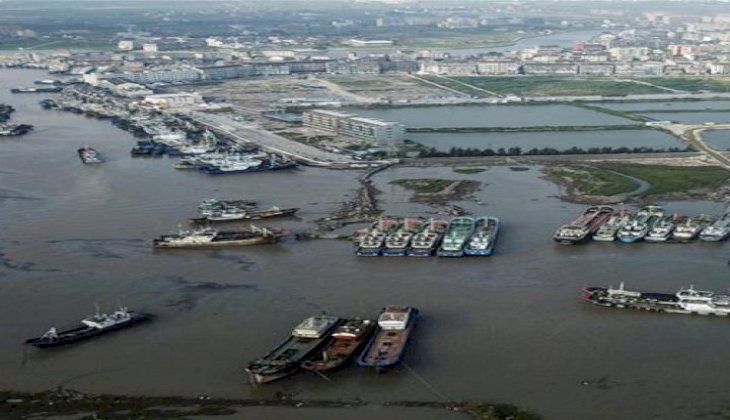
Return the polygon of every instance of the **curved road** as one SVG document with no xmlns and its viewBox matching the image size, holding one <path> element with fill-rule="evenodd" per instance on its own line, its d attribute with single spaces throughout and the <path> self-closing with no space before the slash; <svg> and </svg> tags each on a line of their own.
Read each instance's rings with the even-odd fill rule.
<svg viewBox="0 0 730 420">
<path fill-rule="evenodd" d="M 667 124 L 661 126 L 696 149 L 717 162 L 721 166 L 730 171 L 730 158 L 723 153 L 709 146 L 702 138 L 702 132 L 712 130 L 730 130 L 730 124 L 703 125 L 693 124 Z"/>
</svg>

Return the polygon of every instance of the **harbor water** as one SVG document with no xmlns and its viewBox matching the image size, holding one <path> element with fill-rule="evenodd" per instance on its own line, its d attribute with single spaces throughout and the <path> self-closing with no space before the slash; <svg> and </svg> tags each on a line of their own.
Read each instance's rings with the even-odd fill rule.
<svg viewBox="0 0 730 420">
<path fill-rule="evenodd" d="M 314 228 L 312 223 L 354 195 L 358 173 L 306 168 L 294 171 L 217 177 L 172 169 L 172 158 L 132 159 L 129 154 L 135 138 L 105 122 L 56 111 L 44 111 L 36 103 L 45 96 L 9 94 L 8 89 L 47 77 L 44 73 L 4 69 L 0 73 L 0 102 L 14 105 L 13 121 L 34 124 L 37 129 L 24 137 L 0 139 L 0 390 L 37 391 L 61 386 L 92 393 L 270 398 L 285 394 L 299 399 L 389 401 L 481 400 L 510 403 L 552 419 L 717 418 L 730 414 L 726 349 L 730 344 L 728 320 L 610 310 L 578 301 L 580 286 L 626 283 L 627 288 L 670 292 L 687 285 L 720 292 L 729 290 L 728 244 L 635 244 L 592 243 L 574 247 L 557 246 L 550 239 L 555 227 L 574 219 L 585 207 L 562 202 L 560 189 L 542 177 L 539 166 L 521 172 L 500 166 L 472 175 L 457 174 L 450 168 L 393 168 L 374 176 L 384 214 L 431 216 L 432 206 L 410 202 L 410 193 L 389 181 L 405 178 L 473 179 L 483 184 L 473 199 L 457 203 L 476 215 L 489 214 L 502 218 L 503 228 L 494 257 L 462 259 L 356 258 L 350 243 L 338 240 L 285 241 L 277 245 L 213 251 L 152 251 L 150 239 L 183 226 L 203 198 L 255 199 L 265 206 L 302 207 L 299 217 L 265 224 L 297 231 Z M 353 368 L 331 375 L 331 382 L 305 373 L 264 387 L 251 387 L 243 370 L 249 361 L 267 353 L 305 317 L 325 311 L 336 315 L 372 317 L 387 303 L 417 306 L 423 315 L 406 358 L 407 367 L 381 376 Z M 68 328 L 93 311 L 94 303 L 107 310 L 121 304 L 158 315 L 154 323 L 76 346 L 50 351 L 23 348 L 22 341 L 53 327 Z M 724 206 L 710 202 L 663 203 L 671 212 L 720 214 Z M 75 151 L 86 144 L 97 149 L 108 161 L 98 166 L 82 166 Z M 250 412 L 253 418 L 288 414 L 289 409 L 265 408 Z M 404 410 L 401 418 L 428 418 Z M 315 418 L 342 418 L 325 412 Z"/>
</svg>

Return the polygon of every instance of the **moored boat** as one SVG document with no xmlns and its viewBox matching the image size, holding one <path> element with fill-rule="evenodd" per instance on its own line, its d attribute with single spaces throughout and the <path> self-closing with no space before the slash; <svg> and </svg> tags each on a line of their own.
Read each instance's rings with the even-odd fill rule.
<svg viewBox="0 0 730 420">
<path fill-rule="evenodd" d="M 294 328 L 290 336 L 267 355 L 250 363 L 246 369 L 254 383 L 262 384 L 286 377 L 296 372 L 302 361 L 322 348 L 330 338 L 330 332 L 343 321 L 339 318 L 332 316 L 321 315 L 307 318 Z"/>
<path fill-rule="evenodd" d="M 591 303 L 602 306 L 674 313 L 725 316 L 730 315 L 730 296 L 717 295 L 713 292 L 696 290 L 691 286 L 685 289 L 680 289 L 676 294 L 632 291 L 626 290 L 622 282 L 618 288 L 608 287 L 584 287 L 581 298 Z"/>
<path fill-rule="evenodd" d="M 382 311 L 377 321 L 378 325 L 375 333 L 357 360 L 357 364 L 362 367 L 374 368 L 379 371 L 394 367 L 402 363 L 403 357 L 418 316 L 418 310 L 412 307 L 404 306 L 389 306 Z"/>
<path fill-rule="evenodd" d="M 672 238 L 679 241 L 688 241 L 697 238 L 702 229 L 712 222 L 712 218 L 711 217 L 704 215 L 693 217 L 680 217 L 677 221 L 676 226 L 672 234 Z"/>
<path fill-rule="evenodd" d="M 557 229 L 553 237 L 554 241 L 561 244 L 577 244 L 587 241 L 604 224 L 610 219 L 614 212 L 613 208 L 605 206 L 595 206 L 589 208 L 580 216 L 568 225 L 564 225 Z"/>
<path fill-rule="evenodd" d="M 633 243 L 643 240 L 654 225 L 664 214 L 663 208 L 658 206 L 647 206 L 642 208 L 621 228 L 617 234 L 619 241 L 623 243 Z"/>
<path fill-rule="evenodd" d="M 219 210 L 215 210 L 207 213 L 201 217 L 189 219 L 193 223 L 228 222 L 242 220 L 256 220 L 268 218 L 291 216 L 295 214 L 300 209 L 296 208 L 280 208 L 275 206 L 268 209 L 262 210 L 254 210 L 250 211 L 240 208 L 231 208 Z"/>
<path fill-rule="evenodd" d="M 730 211 L 721 217 L 716 221 L 710 225 L 702 229 L 699 236 L 702 241 L 715 242 L 723 241 L 730 237 Z"/>
<path fill-rule="evenodd" d="M 674 230 L 676 225 L 675 220 L 675 216 L 671 215 L 665 215 L 658 219 L 657 221 L 647 234 L 644 240 L 651 242 L 666 242 L 671 236 Z"/>
<path fill-rule="evenodd" d="M 487 256 L 492 254 L 496 245 L 496 243 L 500 227 L 500 221 L 497 217 L 490 217 L 477 218 L 475 231 L 469 240 L 464 250 L 464 254 L 471 256 Z"/>
<path fill-rule="evenodd" d="M 464 255 L 464 248 L 468 240 L 474 232 L 476 221 L 470 217 L 462 217 L 453 218 L 449 225 L 440 246 L 437 251 L 437 255 L 441 257 L 460 257 Z"/>
<path fill-rule="evenodd" d="M 397 230 L 399 226 L 399 222 L 394 219 L 381 219 L 374 223 L 373 227 L 359 240 L 358 247 L 356 251 L 356 255 L 361 256 L 379 256 L 383 249 L 386 237 Z"/>
<path fill-rule="evenodd" d="M 81 326 L 69 330 L 59 331 L 55 328 L 51 328 L 48 332 L 39 337 L 26 340 L 26 344 L 32 345 L 41 348 L 57 347 L 86 340 L 120 330 L 125 329 L 150 320 L 152 316 L 149 314 L 130 311 L 123 307 L 118 310 L 110 314 L 102 314 L 98 313 L 81 321 Z"/>
<path fill-rule="evenodd" d="M 592 237 L 593 241 L 610 242 L 614 241 L 619 230 L 626 224 L 627 224 L 631 216 L 631 211 L 623 209 L 619 211 L 619 213 L 614 215 L 605 223 L 600 227 Z"/>
<path fill-rule="evenodd" d="M 387 235 L 382 252 L 382 256 L 405 256 L 407 251 L 408 246 L 416 233 L 420 231 L 424 224 L 423 220 L 406 218 L 399 229 Z"/>
<path fill-rule="evenodd" d="M 335 328 L 331 335 L 331 340 L 319 351 L 314 353 L 308 358 L 301 363 L 301 368 L 306 370 L 325 373 L 340 368 L 353 357 L 358 350 L 365 344 L 375 328 L 375 323 L 370 320 L 354 319 L 345 321 L 342 325 Z"/>
<path fill-rule="evenodd" d="M 177 233 L 168 235 L 164 235 L 153 241 L 153 247 L 158 248 L 198 248 L 221 247 L 244 246 L 266 244 L 274 243 L 281 237 L 285 235 L 284 231 L 265 228 L 261 228 L 251 225 L 248 230 L 236 231 L 220 231 L 209 228 L 191 231 L 181 231 Z"/>
<path fill-rule="evenodd" d="M 83 147 L 77 150 L 79 157 L 84 164 L 98 164 L 103 162 L 99 154 L 95 149 L 88 146 Z"/>
<path fill-rule="evenodd" d="M 433 220 L 432 218 L 424 229 L 414 235 L 406 252 L 406 255 L 411 256 L 432 256 L 438 247 L 448 226 L 448 222 L 444 220 Z"/>
</svg>

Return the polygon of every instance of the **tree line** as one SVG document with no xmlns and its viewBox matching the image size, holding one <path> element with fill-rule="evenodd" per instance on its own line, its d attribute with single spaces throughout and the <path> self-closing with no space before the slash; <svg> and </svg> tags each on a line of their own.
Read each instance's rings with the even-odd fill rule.
<svg viewBox="0 0 730 420">
<path fill-rule="evenodd" d="M 688 147 L 683 148 L 677 147 L 665 148 L 637 147 L 632 148 L 628 147 L 593 147 L 585 149 L 577 147 L 573 147 L 563 150 L 548 147 L 540 148 L 533 148 L 526 151 L 519 147 L 501 148 L 496 150 L 488 148 L 487 149 L 467 148 L 453 147 L 446 152 L 431 148 L 424 149 L 420 151 L 418 156 L 422 158 L 435 157 L 467 157 L 490 156 L 519 156 L 542 155 L 573 155 L 596 154 L 616 154 L 639 153 L 665 153 L 688 152 L 693 150 Z"/>
</svg>

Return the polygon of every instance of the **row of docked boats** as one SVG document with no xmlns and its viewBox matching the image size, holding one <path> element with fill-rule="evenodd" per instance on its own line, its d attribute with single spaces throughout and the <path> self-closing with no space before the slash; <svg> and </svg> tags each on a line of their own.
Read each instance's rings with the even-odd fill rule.
<svg viewBox="0 0 730 420">
<path fill-rule="evenodd" d="M 698 238 L 703 241 L 716 242 L 727 240 L 730 236 L 730 210 L 717 219 L 706 215 L 692 216 L 684 216 L 676 214 L 668 214 L 662 207 L 650 205 L 641 208 L 635 213 L 623 209 L 617 212 L 613 208 L 606 206 L 598 206 L 590 207 L 574 221 L 557 229 L 553 237 L 554 241 L 563 244 L 576 244 L 585 242 L 591 239 L 598 241 L 608 242 L 617 240 L 623 243 L 632 243 L 641 241 L 656 242 L 678 241 L 685 242 Z"/>
<path fill-rule="evenodd" d="M 215 153 L 195 154 L 183 158 L 173 167 L 177 169 L 195 169 L 213 175 L 220 175 L 242 173 L 246 173 L 292 169 L 298 166 L 297 162 L 266 153 Z"/>
<path fill-rule="evenodd" d="M 378 219 L 370 228 L 356 232 L 354 237 L 356 242 L 356 256 L 412 256 L 419 257 L 432 256 L 451 257 L 474 256 L 487 256 L 492 254 L 495 249 L 501 223 L 497 217 L 487 216 L 476 218 L 462 216 L 454 218 L 450 221 L 432 219 L 427 221 L 419 218 L 407 218 L 403 219 L 389 218 Z"/>
<path fill-rule="evenodd" d="M 198 207 L 199 217 L 191 218 L 190 223 L 202 224 L 262 219 L 280 217 L 293 216 L 300 208 L 282 208 L 275 206 L 269 208 L 263 209 L 258 208 L 255 202 L 243 200 L 228 200 L 206 199 Z"/>
<path fill-rule="evenodd" d="M 326 315 L 313 316 L 306 319 L 294 328 L 290 336 L 267 355 L 250 363 L 246 369 L 253 383 L 262 384 L 286 377 L 302 370 L 315 372 L 321 375 L 344 367 L 354 358 L 358 366 L 383 371 L 397 366 L 401 364 L 418 316 L 418 309 L 407 306 L 388 306 L 381 311 L 376 322 L 361 318 L 347 319 Z"/>
<path fill-rule="evenodd" d="M 646 292 L 626 290 L 622 282 L 618 288 L 589 286 L 582 288 L 581 299 L 600 306 L 682 314 L 688 314 L 726 316 L 730 316 L 730 296 L 724 295 L 718 295 L 713 292 L 697 290 L 692 286 L 681 289 L 675 293 L 668 293 Z"/>
</svg>

